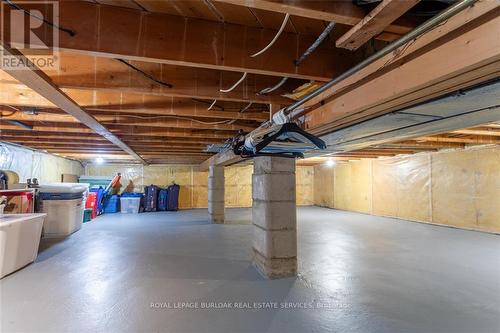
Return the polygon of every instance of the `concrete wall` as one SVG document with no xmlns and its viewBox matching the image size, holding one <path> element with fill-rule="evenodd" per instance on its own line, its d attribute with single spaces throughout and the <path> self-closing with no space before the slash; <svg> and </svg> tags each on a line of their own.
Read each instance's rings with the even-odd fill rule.
<svg viewBox="0 0 500 333">
<path fill-rule="evenodd" d="M 19 181 L 23 183 L 29 178 L 37 178 L 40 183 L 60 182 L 62 173 L 81 175 L 85 172 L 81 163 L 71 160 L 50 154 L 32 150 L 4 143 L 0 143 L 0 169 L 5 170 L 10 170 L 16 172 L 19 176 Z"/>
<path fill-rule="evenodd" d="M 129 186 L 136 191 L 143 191 L 143 186 L 154 184 L 165 188 L 174 181 L 181 186 L 179 204 L 180 209 L 199 208 L 207 208 L 208 198 L 208 172 L 198 172 L 196 166 L 161 165 L 150 166 L 118 164 L 106 165 L 88 164 L 84 174 L 92 176 L 112 176 L 119 172 L 122 174 L 122 189 Z M 225 207 L 252 207 L 252 181 L 253 165 L 244 165 L 242 166 L 225 167 Z M 296 171 L 297 183 L 297 205 L 313 205 L 313 192 L 314 170 L 313 166 L 299 166 Z"/>
<path fill-rule="evenodd" d="M 337 164 L 334 168 L 321 165 L 315 166 L 314 204 L 320 206 L 417 221 L 434 223 L 484 231 L 500 232 L 500 146 L 471 149 L 419 154 L 403 157 L 373 159 Z"/>
</svg>

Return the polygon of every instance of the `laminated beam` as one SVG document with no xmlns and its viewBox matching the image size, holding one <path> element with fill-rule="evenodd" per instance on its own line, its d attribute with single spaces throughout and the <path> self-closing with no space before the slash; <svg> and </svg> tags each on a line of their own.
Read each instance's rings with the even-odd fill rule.
<svg viewBox="0 0 500 333">
<path fill-rule="evenodd" d="M 353 27 L 336 41 L 336 47 L 348 49 L 352 51 L 356 50 L 372 38 L 383 32 L 385 28 L 405 13 L 419 2 L 421 0 L 384 0 L 375 7 L 372 11 Z"/>
<path fill-rule="evenodd" d="M 306 103 L 303 107 L 313 109 L 305 118 L 306 127 L 317 134 L 327 133 L 338 128 L 431 99 L 447 93 L 498 77 L 500 73 L 500 40 L 497 33 L 500 29 L 499 7 L 498 2 L 482 1 L 451 18 L 437 29 L 432 30 L 400 50 L 379 60 Z"/>
<path fill-rule="evenodd" d="M 20 82 L 26 85 L 61 109 L 69 114 L 93 131 L 102 136 L 139 161 L 145 164 L 146 163 L 136 152 L 107 129 L 56 86 L 50 80 L 45 73 L 40 70 L 28 67 L 26 64 L 24 69 L 19 68 L 12 70 L 4 70 L 10 75 Z M 1 45 L 4 55 L 14 56 L 23 59 L 23 63 L 27 64 L 28 60 L 18 51 L 10 48 L 2 43 Z"/>
<path fill-rule="evenodd" d="M 59 50 L 89 55 L 139 61 L 258 74 L 312 80 L 325 81 L 349 67 L 356 61 L 355 57 L 344 57 L 345 53 L 331 45 L 323 43 L 310 58 L 298 68 L 293 62 L 317 37 L 312 35 L 299 35 L 292 33 L 283 33 L 271 49 L 256 58 L 249 56 L 267 45 L 276 31 L 239 25 L 136 10 L 81 1 L 59 1 L 60 25 L 73 31 L 74 36 L 59 30 Z M 44 44 L 51 46 L 52 42 L 45 34 L 51 34 L 54 28 L 44 23 L 39 30 L 44 32 L 38 36 Z M 3 38 L 9 38 L 8 26 Z M 30 9 L 30 4 L 23 4 L 23 9 Z"/>
</svg>

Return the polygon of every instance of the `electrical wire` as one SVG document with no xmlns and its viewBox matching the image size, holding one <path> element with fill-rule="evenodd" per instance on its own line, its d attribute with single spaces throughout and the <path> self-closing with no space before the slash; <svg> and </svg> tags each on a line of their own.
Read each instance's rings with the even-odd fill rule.
<svg viewBox="0 0 500 333">
<path fill-rule="evenodd" d="M 277 33 L 268 45 L 261 50 L 256 53 L 251 55 L 251 57 L 255 57 L 263 53 L 269 49 L 276 41 L 279 37 L 283 31 L 287 23 L 290 16 L 291 15 L 287 13 L 285 16 L 281 26 Z"/>
<path fill-rule="evenodd" d="M 173 85 L 171 84 L 157 79 L 153 76 L 145 72 L 128 62 L 123 59 L 117 58 L 115 59 L 131 68 L 140 73 L 147 78 L 161 85 L 165 86 L 169 88 L 173 88 Z"/>
<path fill-rule="evenodd" d="M 244 72 L 244 74 L 242 76 L 234 85 L 227 89 L 220 89 L 220 92 L 226 93 L 230 92 L 236 88 L 246 77 L 247 76 L 247 72 Z"/>
<path fill-rule="evenodd" d="M 214 102 L 211 102 L 196 98 L 191 98 L 191 100 L 197 102 L 205 104 L 211 105 L 213 104 L 212 108 L 213 107 L 216 107 L 220 109 L 221 110 L 225 110 L 225 108 L 224 107 L 219 105 L 215 103 L 215 104 L 212 103 Z M 216 100 L 215 101 L 216 103 Z"/>
<path fill-rule="evenodd" d="M 242 113 L 248 110 L 253 104 L 253 102 L 251 102 L 248 104 L 243 108 L 238 112 L 241 112 Z"/>
<path fill-rule="evenodd" d="M 211 110 L 214 105 L 216 104 L 217 100 L 215 99 L 210 105 L 207 110 Z"/>
<path fill-rule="evenodd" d="M 195 122 L 200 124 L 211 125 L 223 124 L 227 124 L 232 121 L 231 120 L 227 120 L 212 122 L 207 122 L 192 118 L 188 117 L 184 117 L 172 115 L 149 116 L 130 115 L 126 115 L 120 114 L 119 117 L 138 118 L 136 119 L 150 120 L 166 118 L 174 119 L 187 120 Z"/>
<path fill-rule="evenodd" d="M 331 21 L 319 36 L 309 47 L 298 59 L 294 61 L 295 65 L 298 66 L 320 45 L 329 34 L 332 30 L 335 25 L 335 21 Z"/>
<path fill-rule="evenodd" d="M 288 77 L 283 77 L 276 85 L 271 87 L 265 88 L 258 92 L 257 95 L 265 95 L 276 90 L 282 86 L 288 79 Z"/>
<path fill-rule="evenodd" d="M 55 24 L 54 23 L 47 20 L 42 17 L 39 17 L 33 14 L 29 11 L 12 2 L 11 0 L 1 0 L 6 3 L 13 8 L 17 10 L 23 11 L 26 15 L 37 19 L 49 25 L 69 34 L 72 37 L 76 35 L 77 34 L 73 30 L 62 27 Z"/>
</svg>

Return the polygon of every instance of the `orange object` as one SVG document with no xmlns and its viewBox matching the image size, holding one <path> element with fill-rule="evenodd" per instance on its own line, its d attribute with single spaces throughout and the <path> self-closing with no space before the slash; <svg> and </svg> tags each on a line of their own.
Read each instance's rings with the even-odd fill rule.
<svg viewBox="0 0 500 333">
<path fill-rule="evenodd" d="M 86 201 L 85 208 L 92 208 L 91 219 L 94 219 L 97 215 L 97 193 L 91 192 L 89 192 Z"/>
</svg>

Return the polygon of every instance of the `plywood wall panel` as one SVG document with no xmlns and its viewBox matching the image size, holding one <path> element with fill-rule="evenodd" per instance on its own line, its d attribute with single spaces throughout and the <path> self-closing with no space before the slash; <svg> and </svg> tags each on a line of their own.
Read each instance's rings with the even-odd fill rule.
<svg viewBox="0 0 500 333">
<path fill-rule="evenodd" d="M 397 217 L 404 219 L 420 221 L 430 221 L 431 216 L 430 182 L 431 162 L 429 154 L 417 155 L 395 158 L 394 168 L 394 172 L 397 176 L 397 204 L 398 210 Z M 374 178 L 378 177 L 378 174 L 374 173 Z M 377 192 L 374 191 L 374 197 Z"/>
<path fill-rule="evenodd" d="M 320 165 L 316 165 L 314 168 L 314 181 L 313 188 L 314 204 L 323 207 L 334 208 L 334 168 L 330 166 Z"/>
<path fill-rule="evenodd" d="M 122 186 L 120 191 L 131 189 L 134 191 L 139 192 L 143 191 L 144 182 L 143 177 L 143 165 L 130 165 L 122 164 L 118 165 L 102 164 L 104 165 L 96 164 L 89 164 L 86 168 L 86 175 L 91 176 L 104 176 L 112 178 L 120 172 L 122 177 L 120 182 Z"/>
<path fill-rule="evenodd" d="M 168 187 L 173 181 L 180 186 L 179 208 L 183 209 L 196 208 L 206 208 L 208 204 L 208 172 L 201 172 L 194 166 L 154 165 L 150 166 L 132 165 L 103 165 L 89 164 L 87 168 L 87 175 L 102 176 L 112 176 L 119 172 L 122 173 L 122 189 L 124 189 L 131 180 L 134 185 L 134 191 L 143 192 L 143 186 L 153 184 L 162 187 Z M 225 201 L 226 207 L 252 207 L 252 181 L 253 165 L 238 165 L 225 168 Z M 297 170 L 297 179 L 298 204 L 307 205 L 313 205 L 314 168 L 310 166 L 299 166 Z"/>
<path fill-rule="evenodd" d="M 314 181 L 314 166 L 298 166 L 296 169 L 296 197 L 297 205 L 314 205 L 314 195 L 313 191 Z"/>
<path fill-rule="evenodd" d="M 373 183 L 372 197 L 373 207 L 373 214 L 384 216 L 398 216 L 398 179 L 394 175 L 395 163 L 394 159 L 378 159 L 372 161 Z"/>
<path fill-rule="evenodd" d="M 347 210 L 353 210 L 351 206 L 351 198 L 350 200 L 351 192 L 350 184 L 351 182 L 351 167 L 350 163 L 343 163 L 338 165 L 335 169 L 334 178 L 334 207 L 338 209 Z"/>
<path fill-rule="evenodd" d="M 327 201 L 333 196 L 333 208 L 393 217 L 409 220 L 434 223 L 485 231 L 500 232 L 500 146 L 493 147 L 479 147 L 471 149 L 426 153 L 388 158 L 359 161 L 338 164 L 333 171 L 333 188 L 325 184 L 326 174 L 324 169 L 318 165 L 315 169 L 314 195 L 316 205 L 328 206 Z"/>
<path fill-rule="evenodd" d="M 432 155 L 431 159 L 432 167 L 432 221 L 435 223 L 459 226 L 473 228 L 477 227 L 476 212 L 474 203 L 475 187 L 475 162 L 476 152 L 472 150 L 464 151 L 450 152 Z"/>
<path fill-rule="evenodd" d="M 484 230 L 491 231 L 500 230 L 500 147 L 476 151 L 475 166 L 476 164 L 475 183 L 476 188 L 475 199 L 475 203 L 477 222 L 479 228 Z"/>
<path fill-rule="evenodd" d="M 349 163 L 351 168 L 350 189 L 346 189 L 351 192 L 350 194 L 350 209 L 358 212 L 367 213 L 371 213 L 372 209 L 372 185 L 371 164 L 371 160 L 360 160 Z"/>
</svg>

